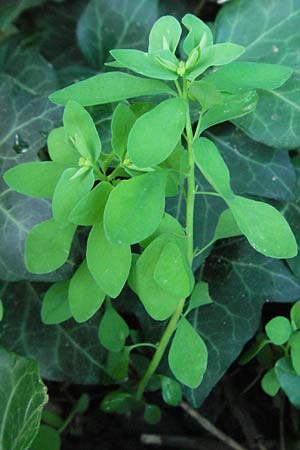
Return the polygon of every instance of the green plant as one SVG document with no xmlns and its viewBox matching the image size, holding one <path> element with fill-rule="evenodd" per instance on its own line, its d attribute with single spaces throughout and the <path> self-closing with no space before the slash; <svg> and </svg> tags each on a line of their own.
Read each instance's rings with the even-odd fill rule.
<svg viewBox="0 0 300 450">
<path fill-rule="evenodd" d="M 293 406 L 300 410 L 300 302 L 298 301 L 292 307 L 290 313 L 290 320 L 283 316 L 278 316 L 270 320 L 265 327 L 265 333 L 261 333 L 257 335 L 255 343 L 244 353 L 240 360 L 240 364 L 246 364 L 254 358 L 257 358 L 262 371 L 265 372 L 261 380 L 262 389 L 269 395 L 273 397 L 277 395 L 281 388 Z"/>
<path fill-rule="evenodd" d="M 188 313 L 211 301 L 205 282 L 194 278 L 195 258 L 200 255 L 218 239 L 244 235 L 252 247 L 264 256 L 275 258 L 294 258 L 297 253 L 296 239 L 284 217 L 271 205 L 235 194 L 231 187 L 229 169 L 213 141 L 201 135 L 212 125 L 245 116 L 255 109 L 258 98 L 257 90 L 274 90 L 286 82 L 293 72 L 289 67 L 248 62 L 232 62 L 243 54 L 244 47 L 231 43 L 214 44 L 211 29 L 192 14 L 188 14 L 181 20 L 188 32 L 183 42 L 184 62 L 176 56 L 182 31 L 179 23 L 173 16 L 162 16 L 150 31 L 148 54 L 138 50 L 111 50 L 114 61 L 106 65 L 136 72 L 140 77 L 117 71 L 104 73 L 74 84 L 51 94 L 50 99 L 55 103 L 65 105 L 62 127 L 52 130 L 48 138 L 49 161 L 25 163 L 8 170 L 4 177 L 7 184 L 18 192 L 35 197 L 52 198 L 52 218 L 35 226 L 28 235 L 25 253 L 26 269 L 35 274 L 49 273 L 59 268 L 67 261 L 73 238 L 78 226 L 92 227 L 87 238 L 86 256 L 70 279 L 53 283 L 44 297 L 41 314 L 44 324 L 58 324 L 72 317 L 79 323 L 87 321 L 104 305 L 105 311 L 99 325 L 99 342 L 109 351 L 105 370 L 110 378 L 120 381 L 121 389 L 103 400 L 102 408 L 121 412 L 145 403 L 144 391 L 153 384 L 162 387 L 164 400 L 175 405 L 181 398 L 179 385 L 170 378 L 156 373 L 169 345 L 168 362 L 173 376 L 183 385 L 195 389 L 200 385 L 206 370 L 208 356 L 205 342 L 188 319 Z M 169 320 L 158 343 L 140 342 L 114 307 L 117 298 L 127 282 L 139 298 L 150 317 L 156 321 Z M 228 208 L 220 215 L 214 238 L 202 248 L 195 248 L 194 236 L 202 231 L 194 226 L 194 205 L 196 196 L 216 196 L 222 199 Z M 101 141 L 91 116 L 85 107 L 120 102 L 115 108 L 111 122 L 112 135 L 110 152 L 101 152 Z M 125 383 L 135 350 L 140 357 L 142 347 L 154 347 L 153 357 L 139 381 L 133 379 Z M 174 197 L 179 193 L 186 201 L 185 223 L 181 225 L 175 217 L 165 212 L 165 197 Z M 200 171 L 211 187 L 206 191 L 196 190 L 195 170 Z M 154 423 L 159 417 L 157 407 L 145 404 L 145 418 Z M 130 100 L 141 96 L 143 101 Z"/>
</svg>

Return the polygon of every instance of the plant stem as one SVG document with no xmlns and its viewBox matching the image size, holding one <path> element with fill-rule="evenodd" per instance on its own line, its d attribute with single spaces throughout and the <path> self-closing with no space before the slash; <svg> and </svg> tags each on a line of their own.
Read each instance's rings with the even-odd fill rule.
<svg viewBox="0 0 300 450">
<path fill-rule="evenodd" d="M 195 187 L 194 162 L 192 146 L 194 138 L 191 123 L 189 107 L 187 106 L 186 123 L 186 130 L 189 164 L 189 170 L 187 176 L 187 194 L 186 217 L 187 250 L 187 255 L 190 265 L 192 265 L 194 254 L 193 239 L 194 217 Z M 139 402 L 142 399 L 144 391 L 150 379 L 157 369 L 172 336 L 176 329 L 179 320 L 182 314 L 186 298 L 181 299 L 166 328 L 159 343 L 151 361 L 146 371 L 137 388 L 136 398 Z M 188 105 L 187 86 L 187 82 L 185 78 L 183 78 L 183 88 L 182 97 L 186 100 Z"/>
</svg>

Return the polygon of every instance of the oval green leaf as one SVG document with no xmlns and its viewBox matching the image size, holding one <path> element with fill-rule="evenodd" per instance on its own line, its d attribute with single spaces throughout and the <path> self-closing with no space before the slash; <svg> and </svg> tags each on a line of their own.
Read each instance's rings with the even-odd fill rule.
<svg viewBox="0 0 300 450">
<path fill-rule="evenodd" d="M 76 226 L 72 224 L 62 229 L 58 227 L 55 221 L 52 219 L 41 223 L 40 223 L 31 229 L 28 235 L 25 247 L 25 263 L 28 271 L 39 274 L 52 272 L 61 266 L 67 261 L 72 241 L 76 228 Z"/>
<path fill-rule="evenodd" d="M 89 235 L 87 246 L 87 265 L 93 277 L 99 286 L 105 293 L 114 298 L 118 296 L 123 288 L 128 277 L 131 265 L 131 250 L 129 245 L 125 244 L 115 244 L 108 240 L 104 231 L 103 222 L 101 221 L 93 227 Z"/>
<path fill-rule="evenodd" d="M 69 280 L 53 284 L 48 290 L 45 295 L 42 303 L 41 314 L 41 318 L 43 323 L 49 325 L 58 324 L 63 322 L 71 318 L 72 316 L 70 309 L 68 300 Z"/>
<path fill-rule="evenodd" d="M 148 52 L 154 52 L 162 50 L 169 50 L 175 54 L 182 32 L 181 25 L 175 17 L 168 15 L 159 18 L 154 24 L 150 32 L 149 37 L 149 41 Z"/>
<path fill-rule="evenodd" d="M 182 318 L 179 323 L 170 348 L 168 359 L 170 368 L 174 376 L 183 384 L 193 389 L 197 388 L 200 385 L 207 367 L 207 349 L 203 340 L 188 321 L 184 318 Z"/>
<path fill-rule="evenodd" d="M 129 334 L 129 328 L 124 320 L 110 304 L 106 309 L 99 326 L 99 339 L 101 344 L 108 350 L 114 352 L 119 352 L 123 349 L 126 339 Z"/>
<path fill-rule="evenodd" d="M 278 345 L 282 345 L 286 343 L 289 339 L 292 332 L 292 328 L 289 320 L 285 317 L 281 316 L 277 316 L 268 322 L 265 328 L 266 334 L 273 344 Z"/>
<path fill-rule="evenodd" d="M 7 185 L 17 192 L 33 197 L 44 198 L 51 198 L 53 195 L 57 184 L 62 174 L 66 168 L 66 166 L 58 163 L 46 161 L 48 162 L 30 162 L 16 166 L 6 171 L 3 178 Z"/>
<path fill-rule="evenodd" d="M 111 242 L 118 244 L 134 244 L 143 240 L 152 234 L 156 230 L 160 223 L 163 215 L 165 203 L 165 196 L 166 174 L 162 171 L 150 172 L 133 178 L 129 180 L 121 181 L 111 193 L 107 202 L 104 213 L 104 226 L 106 234 Z"/>
<path fill-rule="evenodd" d="M 101 306 L 105 298 L 105 293 L 100 288 L 90 273 L 87 266 L 86 260 L 85 259 L 76 271 L 70 281 L 69 292 L 68 294 L 70 310 L 75 320 L 80 323 L 84 322 L 91 318 L 98 310 Z"/>
<path fill-rule="evenodd" d="M 167 94 L 176 95 L 174 90 L 164 83 L 158 80 L 150 80 L 119 72 L 109 72 L 97 75 L 86 80 L 81 81 L 56 92 L 49 97 L 52 102 L 65 105 L 70 100 L 74 100 L 84 106 L 89 106 L 110 103 L 132 98 L 136 97 Z"/>
<path fill-rule="evenodd" d="M 128 152 L 130 160 L 139 167 L 147 167 L 156 165 L 162 162 L 172 153 L 179 141 L 185 125 L 186 117 L 186 102 L 181 98 L 165 100 L 152 110 L 140 117 L 136 122 L 131 130 L 128 140 Z"/>
</svg>

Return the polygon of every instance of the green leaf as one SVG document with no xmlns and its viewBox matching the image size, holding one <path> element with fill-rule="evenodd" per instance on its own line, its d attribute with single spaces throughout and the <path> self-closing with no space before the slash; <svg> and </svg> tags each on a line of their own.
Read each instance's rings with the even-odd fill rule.
<svg viewBox="0 0 300 450">
<path fill-rule="evenodd" d="M 54 162 L 64 164 L 70 167 L 78 167 L 79 157 L 80 156 L 68 137 L 68 136 L 64 127 L 58 127 L 60 128 L 55 128 L 49 133 L 47 143 L 49 155 Z"/>
<path fill-rule="evenodd" d="M 250 62 L 236 62 L 224 66 L 205 77 L 204 82 L 213 86 L 223 92 L 228 92 L 234 94 L 245 92 L 256 89 L 271 90 L 277 89 L 285 83 L 289 79 L 293 72 L 291 68 L 284 66 L 273 64 L 269 64 Z"/>
<path fill-rule="evenodd" d="M 129 328 L 124 320 L 116 311 L 112 306 L 106 307 L 106 309 L 99 326 L 99 337 L 101 345 L 110 351 L 115 352 L 120 352 L 123 348 L 125 344 L 126 339 L 129 334 Z"/>
<path fill-rule="evenodd" d="M 150 80 L 119 72 L 108 72 L 106 73 L 97 75 L 67 87 L 56 92 L 49 97 L 52 102 L 59 104 L 65 104 L 70 100 L 74 100 L 84 106 L 88 106 L 115 102 L 136 97 L 165 94 L 174 95 L 175 93 L 168 85 L 158 80 Z"/>
<path fill-rule="evenodd" d="M 106 234 L 111 242 L 118 244 L 134 244 L 139 242 L 151 235 L 155 231 L 159 225 L 163 215 L 165 203 L 165 193 L 166 173 L 159 171 L 144 174 L 128 180 L 124 180 L 119 183 L 110 194 L 104 212 L 104 226 Z"/>
<path fill-rule="evenodd" d="M 202 47 L 209 46 L 213 45 L 213 36 L 211 31 L 209 27 L 202 21 L 197 17 L 191 14 L 186 14 L 182 19 L 183 25 L 187 28 L 189 32 L 183 43 L 183 47 L 186 54 L 189 55 L 191 51 L 202 43 Z"/>
<path fill-rule="evenodd" d="M 297 301 L 292 307 L 290 312 L 290 316 L 292 323 L 297 328 L 295 329 L 300 329 L 300 301 Z"/>
<path fill-rule="evenodd" d="M 274 90 L 260 92 L 259 98 L 255 112 L 244 118 L 233 122 L 253 139 L 273 147 L 288 150 L 298 147 L 300 143 L 300 129 L 299 125 L 300 115 L 299 107 L 300 95 L 299 83 L 300 79 L 300 75 L 297 71 L 292 76 L 282 87 L 275 91 Z"/>
<path fill-rule="evenodd" d="M 207 283 L 202 281 L 199 281 L 195 286 L 193 290 L 191 295 L 186 313 L 187 314 L 193 310 L 194 309 L 204 305 L 208 305 L 212 303 L 213 303 L 213 301 L 209 293 L 209 287 Z"/>
<path fill-rule="evenodd" d="M 205 343 L 195 330 L 188 320 L 181 318 L 176 330 L 169 352 L 168 359 L 170 368 L 174 376 L 183 384 L 191 388 L 196 388 L 200 385 L 207 367 L 207 349 Z"/>
<path fill-rule="evenodd" d="M 0 441 L 3 449 L 16 450 L 26 450 L 31 444 L 38 430 L 43 407 L 48 399 L 46 392 L 46 388 L 40 378 L 38 368 L 36 361 L 30 360 L 7 352 L 4 348 L 0 348 L 0 374 L 1 380 L 0 395 L 1 399 L 0 418 Z"/>
<path fill-rule="evenodd" d="M 140 241 L 140 246 L 144 248 L 148 246 L 153 240 L 162 234 L 167 233 L 174 236 L 184 236 L 185 232 L 183 228 L 178 221 L 174 217 L 167 213 L 165 213 L 160 224 L 154 233 L 148 238 L 141 242 Z"/>
<path fill-rule="evenodd" d="M 165 376 L 161 376 L 162 396 L 165 403 L 171 406 L 178 406 L 180 403 L 182 399 L 182 392 L 180 384 L 171 378 Z"/>
<path fill-rule="evenodd" d="M 296 332 L 292 334 L 289 341 L 291 358 L 292 365 L 297 375 L 300 375 L 300 332 L 296 330 Z"/>
<path fill-rule="evenodd" d="M 224 159 L 230 169 L 231 179 L 231 185 L 235 193 L 242 194 L 246 193 L 268 198 L 275 199 L 291 200 L 294 198 L 295 184 L 295 170 L 291 162 L 288 154 L 279 149 L 277 150 L 258 143 L 253 141 L 240 130 L 229 124 L 225 124 L 213 128 L 204 134 L 215 143 Z"/>
<path fill-rule="evenodd" d="M 289 339 L 292 332 L 290 321 L 285 317 L 281 316 L 277 316 L 268 322 L 265 328 L 266 334 L 273 344 L 278 345 L 282 345 L 286 343 Z"/>
<path fill-rule="evenodd" d="M 189 80 L 193 80 L 206 71 L 209 67 L 214 66 L 221 66 L 230 63 L 236 59 L 244 53 L 245 47 L 228 42 L 227 43 L 219 44 L 214 45 L 204 48 L 201 53 L 201 57 L 199 63 L 188 73 L 187 77 Z"/>
<path fill-rule="evenodd" d="M 54 429 L 49 426 L 45 425 L 41 425 L 37 435 L 31 445 L 30 450 L 60 450 L 61 448 L 61 441 L 60 434 Z"/>
<path fill-rule="evenodd" d="M 156 78 L 164 80 L 176 80 L 178 77 L 177 73 L 171 71 L 156 62 L 154 55 L 143 52 L 138 50 L 132 49 L 117 49 L 110 52 L 113 57 L 121 68 L 126 68 L 144 76 L 152 78 Z"/>
<path fill-rule="evenodd" d="M 251 91 L 245 93 L 233 95 L 228 94 L 224 95 L 224 102 L 220 105 L 215 106 L 205 113 L 202 119 L 200 128 L 199 132 L 201 133 L 211 126 L 230 120 L 240 117 L 244 116 L 252 112 L 256 107 L 258 99 L 258 95 L 255 91 Z"/>
<path fill-rule="evenodd" d="M 109 352 L 106 363 L 106 368 L 107 372 L 114 380 L 121 381 L 126 381 L 128 378 L 129 363 L 130 347 L 124 347 L 121 352 Z"/>
<path fill-rule="evenodd" d="M 132 275 L 134 279 L 135 290 L 149 315 L 156 320 L 165 320 L 174 312 L 180 299 L 179 295 L 164 290 L 154 279 L 154 273 L 160 257 L 166 245 L 173 238 L 168 235 L 161 235 L 161 236 L 152 241 L 144 251 L 137 261 L 135 269 Z"/>
<path fill-rule="evenodd" d="M 278 360 L 275 366 L 275 372 L 281 388 L 287 396 L 291 404 L 295 406 L 298 409 L 300 409 L 300 375 L 296 374 L 292 366 L 290 358 L 282 358 Z"/>
<path fill-rule="evenodd" d="M 4 3 L 0 5 L 0 28 L 5 32 L 10 25 L 27 9 L 29 9 L 44 3 L 44 0 L 12 0 L 8 3 Z"/>
<path fill-rule="evenodd" d="M 275 208 L 268 204 L 237 196 L 232 199 L 226 200 L 236 221 L 238 227 L 245 236 L 250 244 L 254 249 L 267 256 L 274 258 L 293 258 L 298 252 L 297 243 L 288 223 L 280 213 Z"/>
<path fill-rule="evenodd" d="M 105 293 L 114 298 L 119 295 L 124 286 L 129 274 L 131 263 L 131 250 L 129 245 L 125 244 L 115 244 L 108 240 L 105 233 L 102 221 L 101 221 L 93 227 L 88 239 L 87 246 L 87 262 L 89 270 L 99 286 Z"/>
<path fill-rule="evenodd" d="M 77 27 L 77 37 L 80 48 L 90 65 L 100 69 L 107 60 L 109 56 L 109 51 L 113 48 L 135 48 L 144 49 L 147 44 L 147 40 L 149 31 L 159 14 L 157 1 L 149 0 L 140 0 L 138 3 L 134 0 L 119 0 L 115 1 L 101 0 L 93 0 L 88 2 L 79 20 Z"/>
<path fill-rule="evenodd" d="M 242 58 L 243 60 L 250 61 L 284 64 L 296 69 L 300 68 L 300 56 L 296 53 L 298 39 L 300 36 L 299 24 L 300 12 L 297 4 L 292 0 L 287 0 L 285 3 L 274 1 L 262 4 L 259 0 L 254 0 L 250 3 L 246 0 L 235 0 L 222 8 L 219 13 L 216 20 L 216 42 L 222 42 L 231 41 L 245 46 L 246 50 Z M 249 23 L 256 24 L 250 30 L 248 26 Z M 285 38 L 288 29 L 290 40 Z M 260 10 L 260 16 L 258 21 L 257 11 Z"/>
<path fill-rule="evenodd" d="M 205 177 L 214 188 L 218 192 L 224 197 L 232 199 L 233 195 L 230 184 L 230 176 L 229 171 L 223 159 L 214 143 L 206 138 L 199 138 L 194 141 L 193 147 L 195 162 Z"/>
<path fill-rule="evenodd" d="M 15 351 L 22 355 L 34 358 L 38 361 L 42 377 L 48 380 L 63 381 L 73 384 L 89 385 L 94 384 L 106 384 L 112 381 L 106 372 L 104 364 L 106 357 L 106 351 L 99 345 L 98 332 L 98 326 L 101 312 L 84 324 L 79 324 L 72 320 L 55 325 L 46 325 L 41 322 L 40 313 L 42 302 L 38 290 L 39 285 L 21 282 L 22 283 L 9 283 L 2 294 L 5 310 L 5 314 L 0 329 L 0 336 L 1 342 L 7 349 Z M 10 298 L 14 298 L 13 303 Z"/>
<path fill-rule="evenodd" d="M 94 189 L 86 194 L 76 205 L 72 210 L 69 216 L 69 221 L 78 225 L 86 225 L 84 226 L 94 225 L 102 219 L 105 206 L 110 193 L 113 188 L 111 184 L 105 181 L 103 181 L 97 185 Z"/>
<path fill-rule="evenodd" d="M 185 125 L 186 117 L 186 102 L 178 98 L 166 100 L 161 103 L 152 110 L 140 117 L 135 123 L 129 135 L 128 142 L 128 152 L 130 160 L 139 167 L 147 167 L 156 165 L 162 162 L 172 153 L 179 141 Z M 163 132 L 161 129 L 162 122 L 164 126 Z M 172 116 L 172 121 L 168 119 Z"/>
<path fill-rule="evenodd" d="M 191 99 L 199 102 L 203 110 L 207 110 L 217 105 L 222 104 L 224 100 L 218 88 L 213 84 L 207 83 L 206 80 L 202 81 L 196 81 L 190 84 L 188 92 Z"/>
<path fill-rule="evenodd" d="M 74 274 L 70 282 L 68 297 L 70 310 L 75 320 L 80 323 L 87 321 L 96 313 L 101 306 L 105 298 L 105 294 L 99 287 L 90 273 L 88 269 L 86 261 L 82 263 Z"/>
<path fill-rule="evenodd" d="M 94 176 L 91 170 L 77 177 L 73 177 L 77 174 L 77 169 L 72 168 L 70 169 L 66 169 L 62 175 L 56 187 L 52 202 L 53 217 L 58 226 L 63 228 L 70 224 L 69 217 L 70 214 L 73 209 L 79 202 L 92 188 L 94 181 Z"/>
<path fill-rule="evenodd" d="M 264 375 L 261 381 L 261 386 L 265 393 L 272 397 L 276 396 L 280 388 L 280 385 L 277 378 L 274 367 L 264 374 Z"/>
<path fill-rule="evenodd" d="M 194 407 L 199 407 L 211 390 L 237 358 L 246 344 L 257 331 L 261 320 L 261 307 L 266 302 L 292 302 L 299 297 L 300 283 L 292 274 L 284 261 L 268 258 L 254 251 L 242 238 L 233 240 L 230 244 L 227 240 L 218 244 L 205 264 L 204 275 L 210 287 L 210 295 L 214 300 L 212 304 L 193 310 L 188 317 L 195 329 L 199 331 L 207 344 L 209 357 L 207 370 L 199 388 L 195 390 L 185 390 L 185 396 Z"/>
<path fill-rule="evenodd" d="M 159 51 L 165 49 L 169 50 L 175 54 L 181 35 L 182 31 L 180 24 L 175 17 L 168 15 L 161 17 L 156 21 L 151 30 L 149 36 L 149 43 L 148 52 L 154 52 Z"/>
<path fill-rule="evenodd" d="M 149 424 L 154 425 L 160 422 L 161 418 L 161 409 L 156 405 L 147 404 L 145 405 L 144 416 L 144 420 Z"/>
<path fill-rule="evenodd" d="M 121 103 L 115 108 L 112 118 L 111 127 L 112 135 L 112 139 L 111 143 L 114 151 L 121 161 L 123 161 L 125 154 L 127 150 L 127 144 L 129 133 L 137 117 L 136 116 L 129 105 Z"/>
<path fill-rule="evenodd" d="M 242 234 L 230 209 L 225 209 L 221 214 L 219 218 L 213 239 L 215 241 L 219 239 L 228 238 L 238 236 Z"/>
<path fill-rule="evenodd" d="M 130 411 L 133 400 L 132 394 L 126 392 L 118 391 L 114 391 L 106 395 L 101 402 L 101 410 L 107 413 L 111 413 L 115 412 L 118 413 L 123 414 Z"/>
<path fill-rule="evenodd" d="M 2 321 L 4 313 L 4 310 L 2 301 L 0 298 L 0 322 Z"/>
<path fill-rule="evenodd" d="M 90 395 L 85 393 L 83 394 L 81 394 L 80 398 L 79 398 L 75 407 L 75 411 L 81 414 L 85 413 L 88 409 L 90 404 Z"/>
<path fill-rule="evenodd" d="M 264 338 L 264 337 L 260 338 L 256 337 L 257 340 L 252 344 L 247 349 L 242 355 L 239 359 L 239 364 L 244 365 L 246 364 L 259 355 L 260 352 L 270 343 L 269 340 Z"/>
<path fill-rule="evenodd" d="M 57 429 L 61 428 L 64 424 L 64 422 L 62 418 L 57 414 L 49 410 L 44 409 L 42 415 L 42 421 L 53 428 Z"/>
<path fill-rule="evenodd" d="M 51 286 L 46 293 L 43 300 L 41 312 L 41 316 L 43 323 L 47 325 L 58 324 L 67 320 L 72 317 L 72 313 L 71 313 L 68 300 L 69 280 L 56 283 Z"/>
<path fill-rule="evenodd" d="M 180 247 L 175 243 L 169 242 L 164 248 L 158 259 L 153 275 L 155 281 L 160 287 L 168 292 L 168 293 L 173 294 L 178 297 L 185 298 L 189 296 L 193 288 L 194 282 L 194 277 L 187 260 Z"/>
<path fill-rule="evenodd" d="M 57 183 L 63 172 L 66 168 L 65 166 L 52 162 L 31 162 L 19 165 L 12 168 L 7 171 L 4 176 L 4 180 L 11 188 L 20 193 L 34 197 L 45 198 L 50 198 L 52 197 Z"/>
<path fill-rule="evenodd" d="M 53 271 L 63 265 L 67 261 L 73 237 L 76 229 L 75 225 L 71 224 L 63 229 L 59 228 L 53 219 L 40 223 L 32 228 L 27 237 L 25 252 L 25 263 L 28 270 L 34 273 L 48 273 Z"/>
<path fill-rule="evenodd" d="M 69 101 L 66 105 L 63 117 L 64 128 L 69 139 L 82 157 L 94 162 L 96 162 L 101 152 L 101 142 L 93 120 L 91 116 L 80 104 L 75 101 Z"/>
<path fill-rule="evenodd" d="M 223 7 L 215 20 L 216 42 L 225 42 L 229 40 L 245 46 L 246 50 L 242 57 L 246 61 L 276 64 L 282 64 L 298 71 L 300 67 L 300 58 L 297 51 L 297 44 L 300 34 L 298 25 L 300 14 L 298 6 L 293 0 L 288 0 L 284 3 L 274 1 L 262 5 L 260 0 L 253 0 L 250 5 L 246 0 L 238 0 Z M 262 92 L 255 112 L 249 116 L 236 122 L 242 129 L 254 139 L 274 147 L 292 149 L 299 146 L 300 140 L 299 117 L 299 74 L 295 73 L 293 77 L 281 88 L 277 91 Z M 256 23 L 255 27 L 249 31 L 248 23 Z M 257 21 L 257 13 L 260 9 L 262 20 Z M 285 38 L 288 29 L 290 39 Z"/>
</svg>

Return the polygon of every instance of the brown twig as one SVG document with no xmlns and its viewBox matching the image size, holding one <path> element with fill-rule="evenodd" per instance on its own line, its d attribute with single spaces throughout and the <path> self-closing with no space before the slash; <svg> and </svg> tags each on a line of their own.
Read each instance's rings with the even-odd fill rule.
<svg viewBox="0 0 300 450">
<path fill-rule="evenodd" d="M 215 440 L 211 439 L 207 439 L 191 438 L 183 436 L 173 435 L 146 434 L 145 434 L 141 434 L 141 442 L 145 445 L 152 445 L 154 446 L 165 447 L 184 448 L 188 450 L 228 450 L 228 446 Z"/>
<path fill-rule="evenodd" d="M 181 402 L 181 406 L 187 414 L 188 414 L 203 428 L 218 439 L 224 443 L 229 447 L 235 450 L 248 450 L 233 439 L 224 433 L 220 430 L 207 419 L 195 410 L 185 402 Z"/>
</svg>

